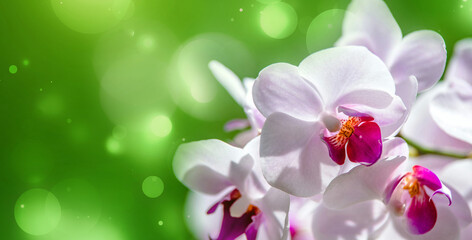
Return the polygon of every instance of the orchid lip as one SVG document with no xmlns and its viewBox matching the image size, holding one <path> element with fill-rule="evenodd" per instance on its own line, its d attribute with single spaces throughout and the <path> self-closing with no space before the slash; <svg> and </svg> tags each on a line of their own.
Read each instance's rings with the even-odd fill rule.
<svg viewBox="0 0 472 240">
<path fill-rule="evenodd" d="M 223 205 L 223 217 L 220 231 L 218 237 L 214 240 L 230 240 L 235 239 L 241 235 L 245 234 L 248 240 L 253 240 L 257 237 L 258 228 L 260 224 L 260 217 L 262 213 L 260 209 L 256 206 L 250 204 L 245 212 L 241 216 L 237 217 L 233 217 L 230 210 L 234 203 L 239 199 L 243 197 L 238 189 L 235 189 L 232 191 L 221 200 L 214 204 L 207 212 L 207 214 L 211 214 L 215 212 L 219 205 Z"/>
<path fill-rule="evenodd" d="M 413 234 L 419 235 L 424 234 L 432 230 L 436 223 L 437 219 L 437 212 L 435 204 L 432 198 L 435 194 L 440 193 L 446 196 L 449 200 L 449 206 L 452 202 L 450 190 L 442 184 L 438 177 L 430 170 L 420 166 L 415 165 L 412 172 L 407 173 L 393 183 L 392 188 L 388 188 L 386 199 L 388 205 L 394 214 L 401 216 L 402 215 L 406 217 L 406 226 L 408 231 Z M 433 190 L 434 192 L 431 197 L 426 193 L 426 188 Z"/>
<path fill-rule="evenodd" d="M 328 132 L 328 128 L 321 137 L 324 143 L 327 145 L 331 159 L 339 165 L 343 165 L 346 157 L 346 151 L 350 161 L 369 166 L 375 163 L 380 158 L 382 150 L 382 144 L 380 127 L 374 122 L 372 117 L 361 116 L 362 117 L 351 116 L 338 122 L 342 124 L 337 132 L 337 133 Z M 331 121 L 331 119 L 327 117 L 322 117 L 323 121 L 327 119 Z"/>
</svg>

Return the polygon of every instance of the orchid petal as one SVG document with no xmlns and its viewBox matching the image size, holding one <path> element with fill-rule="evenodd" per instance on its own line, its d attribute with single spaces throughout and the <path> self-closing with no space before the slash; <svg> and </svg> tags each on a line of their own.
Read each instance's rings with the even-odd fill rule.
<svg viewBox="0 0 472 240">
<path fill-rule="evenodd" d="M 231 131 L 244 129 L 250 126 L 250 124 L 248 120 L 246 119 L 235 119 L 230 121 L 225 124 L 224 129 L 226 132 L 230 132 Z"/>
<path fill-rule="evenodd" d="M 243 149 L 250 154 L 254 160 L 254 165 L 253 170 L 246 180 L 246 192 L 250 197 L 254 199 L 263 197 L 271 187 L 267 182 L 263 175 L 259 158 L 260 154 L 259 152 L 260 148 L 260 137 L 256 137 L 247 144 Z"/>
<path fill-rule="evenodd" d="M 410 115 L 401 132 L 404 137 L 423 147 L 430 149 L 434 149 L 439 151 L 452 152 L 460 154 L 468 154 L 472 148 L 472 144 L 460 140 L 451 136 L 439 127 L 435 121 L 433 121 L 430 111 L 431 103 L 437 94 L 442 92 L 447 91 L 447 87 L 444 83 L 440 83 L 431 90 L 425 93 L 419 97 L 416 103 L 412 108 Z"/>
<path fill-rule="evenodd" d="M 470 85 L 472 85 L 472 68 L 469 66 L 472 66 L 472 39 L 468 38 L 460 41 L 456 43 L 453 56 L 448 66 L 448 69 L 446 73 L 446 79 L 451 80 L 461 80 L 466 82 Z"/>
<path fill-rule="evenodd" d="M 290 234 L 293 240 L 313 240 L 312 225 L 312 221 L 313 215 L 320 203 L 316 202 L 311 199 L 307 198 L 300 198 L 292 196 L 290 198 L 290 209 L 289 213 L 290 229 Z"/>
<path fill-rule="evenodd" d="M 469 197 L 466 195 L 461 195 L 458 190 L 452 187 L 451 185 L 445 184 L 447 186 L 454 201 L 451 205 L 449 205 L 450 201 L 446 198 L 432 198 L 437 207 L 446 206 L 455 216 L 460 226 L 463 227 L 470 225 L 472 222 L 472 213 L 467 201 L 464 197 Z"/>
<path fill-rule="evenodd" d="M 461 229 L 460 232 L 460 240 L 469 240 L 472 235 L 472 224 L 471 224 L 466 227 Z"/>
<path fill-rule="evenodd" d="M 297 67 L 284 63 L 279 63 L 268 66 L 261 71 L 258 78 L 255 82 L 253 89 L 253 95 L 255 104 L 262 114 L 266 117 L 275 112 L 282 112 L 303 120 L 312 120 L 316 118 L 318 114 L 322 109 L 321 101 L 315 89 L 308 84 L 298 73 Z"/>
<path fill-rule="evenodd" d="M 383 137 L 388 136 L 396 136 L 400 132 L 401 128 L 407 120 L 409 116 L 414 102 L 415 102 L 418 88 L 418 82 L 415 76 L 411 76 L 406 80 L 396 84 L 396 93 L 397 95 L 389 108 L 392 109 L 382 112 L 387 115 L 392 117 L 397 120 L 389 123 L 378 123 L 381 127 Z M 400 98 L 403 105 L 404 105 L 405 109 L 404 111 L 400 110 L 399 107 L 398 98 Z M 399 119 L 398 116 L 402 116 Z"/>
<path fill-rule="evenodd" d="M 335 163 L 330 159 L 326 147 L 322 142 L 319 135 L 322 127 L 320 123 L 303 121 L 282 113 L 273 113 L 267 120 L 264 126 L 261 137 L 261 146 L 260 150 L 262 171 L 269 184 L 290 194 L 303 197 L 312 196 L 322 191 L 329 181 L 335 177 L 339 169 Z"/>
<path fill-rule="evenodd" d="M 240 161 L 246 154 L 243 150 L 229 145 L 219 140 L 205 140 L 201 141 L 183 144 L 178 148 L 174 156 L 173 167 L 174 172 L 177 178 L 189 188 L 203 193 L 212 194 L 218 193 L 228 187 L 234 185 L 242 185 L 247 176 L 250 172 L 251 168 L 247 166 L 250 162 L 246 161 Z M 241 175 L 234 176 L 237 171 Z"/>
<path fill-rule="evenodd" d="M 418 81 L 416 77 L 414 76 L 410 76 L 409 78 L 404 81 L 401 82 L 396 84 L 396 95 L 400 97 L 405 106 L 407 110 L 407 113 L 409 113 L 412 106 L 416 99 L 417 94 L 418 90 Z"/>
<path fill-rule="evenodd" d="M 422 193 L 412 197 L 411 203 L 407 208 L 405 212 L 406 220 L 406 226 L 408 231 L 412 234 L 423 234 L 431 230 L 434 226 L 436 222 L 437 218 L 437 211 L 434 203 L 426 193 L 422 192 Z"/>
<path fill-rule="evenodd" d="M 373 164 L 378 161 L 381 155 L 382 151 L 382 145 L 381 134 L 379 126 L 374 122 L 364 122 L 355 127 L 353 133 L 350 137 L 347 146 L 347 154 L 350 161 L 358 163 L 369 166 Z"/>
<path fill-rule="evenodd" d="M 401 167 L 407 158 L 403 157 L 397 157 L 390 160 L 381 160 L 369 167 L 361 165 L 354 168 L 350 171 L 335 178 L 328 186 L 323 196 L 323 200 L 325 205 L 330 208 L 337 209 L 345 208 L 354 204 L 365 201 L 376 199 L 382 199 L 387 186 L 398 174 L 402 169 Z"/>
<path fill-rule="evenodd" d="M 246 78 L 243 81 L 244 85 L 246 88 L 247 93 L 246 98 L 246 104 L 244 107 L 245 112 L 252 126 L 256 131 L 260 131 L 262 128 L 266 119 L 262 114 L 257 108 L 255 105 L 253 98 L 253 87 L 256 79 Z"/>
<path fill-rule="evenodd" d="M 337 106 L 345 104 L 362 104 L 376 108 L 383 108 L 389 105 L 393 98 L 395 91 L 394 82 L 385 64 L 376 56 L 363 47 L 350 46 L 346 47 L 340 47 L 323 50 L 310 55 L 301 62 L 299 67 L 300 75 L 302 76 L 313 84 L 323 100 L 328 111 L 334 112 Z"/>
<path fill-rule="evenodd" d="M 248 104 L 248 106 L 244 108 L 246 114 L 250 122 L 250 123 L 254 130 L 259 131 L 261 131 L 263 127 L 264 123 L 266 119 L 262 114 L 256 107 L 252 101 L 253 101 L 251 97 L 251 104 Z"/>
<path fill-rule="evenodd" d="M 392 103 L 395 97 L 395 96 L 391 94 L 384 91 L 380 91 L 367 89 L 363 89 L 359 90 L 355 90 L 339 98 L 333 105 L 338 106 L 351 104 L 355 106 L 361 106 L 365 105 L 366 109 L 368 107 L 381 110 L 381 111 L 385 111 L 385 108 L 389 107 Z"/>
<path fill-rule="evenodd" d="M 465 159 L 463 160 L 459 160 L 453 161 L 448 165 L 440 172 L 440 176 L 443 181 L 447 183 L 460 193 L 460 195 L 465 197 L 467 202 L 469 202 L 469 208 L 472 208 L 472 159 Z M 455 206 L 455 200 L 453 204 Z"/>
<path fill-rule="evenodd" d="M 412 159 L 411 161 L 408 161 L 409 165 L 406 169 L 410 169 L 415 165 L 420 165 L 427 168 L 436 173 L 438 173 L 439 178 L 444 180 L 442 173 L 444 168 L 453 162 L 457 160 L 456 158 L 443 156 L 432 154 L 429 154 L 425 155 L 421 155 Z"/>
<path fill-rule="evenodd" d="M 430 112 L 431 116 L 441 129 L 451 136 L 459 139 L 472 145 L 472 125 L 469 123 L 472 118 L 472 95 L 467 96 L 463 96 L 454 91 L 449 91 L 447 92 L 443 92 L 434 97 L 430 105 Z"/>
<path fill-rule="evenodd" d="M 348 116 L 353 117 L 357 117 L 361 118 L 362 121 L 373 121 L 374 119 L 371 114 L 367 113 L 366 112 L 361 110 L 361 111 L 356 110 L 356 106 L 342 105 L 343 106 L 338 106 L 338 111 L 343 113 Z"/>
<path fill-rule="evenodd" d="M 372 200 L 367 202 L 359 203 L 348 208 L 340 210 L 329 209 L 322 205 L 319 206 L 313 217 L 312 228 L 313 226 L 313 232 L 316 239 L 330 240 L 345 239 L 367 239 L 373 235 L 377 231 L 383 227 L 388 218 L 388 213 L 384 205 L 381 201 Z"/>
<path fill-rule="evenodd" d="M 401 41 L 402 37 L 401 30 L 383 0 L 353 0 L 346 10 L 350 14 L 346 14 L 343 23 L 343 31 L 342 36 L 336 44 L 337 46 L 356 45 L 363 42 L 369 43 L 367 45 L 363 45 L 380 58 L 386 60 L 392 49 Z M 355 36 L 363 36 L 366 40 L 362 41 L 358 41 L 359 37 Z"/>
<path fill-rule="evenodd" d="M 382 154 L 380 158 L 382 159 L 387 158 L 394 157 L 403 156 L 408 159 L 409 153 L 409 146 L 402 138 L 396 137 L 395 138 L 384 140 L 383 145 Z"/>
<path fill-rule="evenodd" d="M 446 185 L 442 184 L 442 187 L 439 189 L 434 191 L 431 197 L 432 198 L 437 194 L 442 194 L 446 197 L 448 201 L 448 203 L 449 207 L 452 203 L 452 199 L 453 199 L 451 191 Z"/>
<path fill-rule="evenodd" d="M 246 93 L 241 81 L 233 72 L 218 61 L 213 60 L 209 63 L 209 67 L 211 71 L 215 77 L 220 83 L 228 92 L 239 105 L 244 106 L 245 103 Z"/>
<path fill-rule="evenodd" d="M 260 226 L 258 234 L 258 240 L 268 240 L 277 239 L 286 240 L 288 236 L 288 214 L 290 202 L 290 198 L 289 195 L 275 188 L 271 188 L 263 198 L 256 201 L 256 204 L 259 206 L 263 213 L 263 224 Z"/>
<path fill-rule="evenodd" d="M 244 147 L 246 144 L 259 135 L 259 134 L 256 130 L 252 129 L 250 129 L 239 133 L 234 137 L 233 142 L 232 144 L 238 147 Z"/>
<path fill-rule="evenodd" d="M 251 93 L 252 93 L 252 88 L 254 84 L 255 80 L 254 78 L 250 78 L 247 77 L 243 78 L 243 84 L 246 90 L 246 92 Z M 251 95 L 253 94 L 248 94 Z"/>
<path fill-rule="evenodd" d="M 400 240 L 407 240 L 407 238 L 403 237 L 397 230 L 395 227 L 393 222 L 392 219 L 389 219 L 382 230 L 376 238 L 376 240 L 393 240 L 391 239 Z"/>
<path fill-rule="evenodd" d="M 343 112 L 354 111 L 360 112 L 373 117 L 374 119 L 373 121 L 378 124 L 381 130 L 382 138 L 385 138 L 396 135 L 405 121 L 408 113 L 406 108 L 402 101 L 398 96 L 394 96 L 390 104 L 384 108 L 374 108 L 364 105 L 353 105 L 349 104 L 343 105 L 338 107 L 338 110 Z"/>
<path fill-rule="evenodd" d="M 209 203 L 212 203 L 218 201 L 218 204 L 220 204 L 219 200 L 223 198 L 227 194 L 226 192 L 222 193 L 225 195 L 208 195 L 195 192 L 189 190 L 186 201 L 185 206 L 186 219 L 187 225 L 191 231 L 197 239 L 208 239 L 208 237 L 216 238 L 219 232 L 222 216 L 223 211 L 217 211 L 211 214 L 207 214 L 207 210 L 209 207 Z"/>
<path fill-rule="evenodd" d="M 415 76 L 418 81 L 418 90 L 423 91 L 433 86 L 441 77 L 444 71 L 447 55 L 443 38 L 438 33 L 428 30 L 422 30 L 420 31 L 416 31 L 405 36 L 402 41 L 395 49 L 391 56 L 388 64 L 391 72 L 396 82 L 399 83 L 408 80 L 411 75 Z"/>
</svg>

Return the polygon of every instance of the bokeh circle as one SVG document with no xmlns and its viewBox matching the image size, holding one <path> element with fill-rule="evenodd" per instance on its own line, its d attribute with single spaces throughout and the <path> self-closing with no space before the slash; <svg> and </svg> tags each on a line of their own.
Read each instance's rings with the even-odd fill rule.
<svg viewBox="0 0 472 240">
<path fill-rule="evenodd" d="M 253 74 L 254 62 L 249 51 L 246 46 L 239 41 L 230 36 L 218 33 L 206 33 L 193 37 L 181 46 L 174 56 L 171 67 L 169 68 L 168 87 L 176 104 L 184 111 L 191 116 L 204 120 L 215 120 L 230 119 L 238 116 L 237 113 L 241 109 L 218 82 L 210 71 L 208 65 L 210 61 L 215 60 L 219 61 L 225 65 L 241 77 Z"/>
<path fill-rule="evenodd" d="M 155 176 L 149 176 L 143 181 L 142 186 L 143 193 L 148 197 L 151 198 L 156 198 L 160 196 L 163 193 L 164 189 L 164 184 L 162 180 L 159 177 Z"/>
<path fill-rule="evenodd" d="M 295 30 L 297 26 L 298 21 L 298 17 L 296 12 L 291 5 L 283 2 L 278 2 L 267 5 L 260 13 L 260 25 L 264 33 L 270 37 L 277 39 L 282 39 L 287 37 L 291 35 Z"/>
<path fill-rule="evenodd" d="M 18 199 L 15 205 L 14 212 L 16 222 L 21 229 L 27 233 L 33 235 L 43 235 L 51 232 L 57 227 L 61 219 L 61 206 L 55 195 L 48 191 L 40 188 L 34 188 L 36 189 L 31 189 L 23 193 Z"/>
<path fill-rule="evenodd" d="M 344 17 L 347 12 L 341 9 L 332 9 L 323 12 L 313 19 L 308 28 L 306 36 L 306 42 L 308 51 L 311 53 L 327 48 L 333 47 L 336 41 L 341 37 L 342 31 L 342 26 Z"/>
<path fill-rule="evenodd" d="M 128 11 L 132 3 L 132 0 L 51 0 L 52 8 L 59 19 L 67 26 L 73 30 L 82 33 L 99 33 L 108 30 L 116 25 L 129 14 Z"/>
</svg>

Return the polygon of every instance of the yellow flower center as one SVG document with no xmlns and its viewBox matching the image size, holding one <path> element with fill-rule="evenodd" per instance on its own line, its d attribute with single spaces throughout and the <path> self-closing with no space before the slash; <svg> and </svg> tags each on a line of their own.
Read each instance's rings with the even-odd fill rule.
<svg viewBox="0 0 472 240">
<path fill-rule="evenodd" d="M 349 138 L 352 134 L 354 131 L 354 127 L 358 125 L 361 121 L 361 119 L 357 117 L 350 117 L 346 120 L 342 120 L 342 126 L 338 134 L 339 135 L 341 135 L 347 138 Z"/>
<path fill-rule="evenodd" d="M 409 193 L 412 198 L 420 193 L 420 184 L 418 180 L 414 177 L 410 175 L 407 175 L 404 179 L 404 184 L 403 189 L 408 190 Z"/>
</svg>

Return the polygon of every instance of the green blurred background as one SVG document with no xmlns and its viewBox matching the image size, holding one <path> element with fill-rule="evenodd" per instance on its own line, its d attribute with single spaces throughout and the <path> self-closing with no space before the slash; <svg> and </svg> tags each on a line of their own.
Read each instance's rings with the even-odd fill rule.
<svg viewBox="0 0 472 240">
<path fill-rule="evenodd" d="M 184 209 L 187 189 L 175 179 L 172 169 L 172 157 L 180 143 L 202 139 L 217 138 L 229 141 L 236 133 L 224 133 L 223 124 L 230 119 L 244 117 L 244 113 L 212 76 L 206 66 L 211 59 L 218 59 L 241 77 L 256 77 L 260 69 L 272 63 L 282 61 L 297 64 L 310 53 L 331 46 L 339 36 L 342 18 L 349 1 L 319 0 L 308 1 L 294 0 L 77 0 L 1 0 L 0 5 L 0 103 L 1 117 L 0 222 L 2 239 L 43 239 L 62 240 L 193 239 L 191 233 L 187 230 Z M 431 29 L 443 34 L 450 58 L 455 41 L 472 35 L 472 0 L 386 0 L 404 34 L 421 29 Z"/>
</svg>

